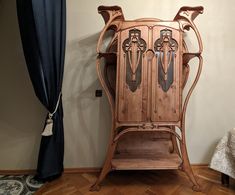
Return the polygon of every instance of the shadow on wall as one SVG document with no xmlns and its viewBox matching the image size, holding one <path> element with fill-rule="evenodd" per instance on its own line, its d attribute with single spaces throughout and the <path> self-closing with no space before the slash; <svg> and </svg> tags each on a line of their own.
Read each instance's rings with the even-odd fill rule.
<svg viewBox="0 0 235 195">
<path fill-rule="evenodd" d="M 27 169 L 36 167 L 37 158 L 40 140 L 41 138 L 40 134 L 42 130 L 44 121 L 46 114 L 45 110 L 35 96 L 25 63 L 21 42 L 17 18 L 16 5 L 15 1 L 3 0 L 5 1 L 0 1 L 0 24 L 1 28 L 0 33 L 0 98 L 0 156 L 4 156 L 4 159 L 1 158 L 0 165 L 0 169 Z"/>
<path fill-rule="evenodd" d="M 66 59 L 64 76 L 63 91 L 64 112 L 65 136 L 65 167 L 88 167 L 101 166 L 104 160 L 111 124 L 111 115 L 105 93 L 101 98 L 95 97 L 95 89 L 101 89 L 97 76 L 96 69 L 96 45 L 100 33 L 98 33 L 79 40 L 75 40 L 68 42 L 66 52 Z"/>
</svg>

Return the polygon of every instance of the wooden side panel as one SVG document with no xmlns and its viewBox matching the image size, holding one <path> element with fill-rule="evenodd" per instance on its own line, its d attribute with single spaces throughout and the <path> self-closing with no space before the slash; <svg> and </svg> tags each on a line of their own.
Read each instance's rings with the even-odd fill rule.
<svg viewBox="0 0 235 195">
<path fill-rule="evenodd" d="M 148 46 L 148 27 L 144 26 L 139 26 L 141 27 L 127 29 L 120 32 L 119 36 L 119 44 L 118 42 L 119 52 L 118 66 L 117 71 L 118 71 L 117 82 L 117 93 L 116 116 L 119 122 L 140 122 L 146 120 L 147 98 L 147 89 L 146 76 L 147 70 L 145 53 Z"/>
<path fill-rule="evenodd" d="M 181 106 L 181 75 L 182 67 L 181 63 L 182 61 L 181 57 L 182 47 L 181 35 L 180 31 L 170 28 L 159 26 L 155 26 L 153 29 L 153 40 L 155 56 L 152 62 L 152 101 L 151 120 L 154 122 L 171 122 L 180 120 Z"/>
</svg>

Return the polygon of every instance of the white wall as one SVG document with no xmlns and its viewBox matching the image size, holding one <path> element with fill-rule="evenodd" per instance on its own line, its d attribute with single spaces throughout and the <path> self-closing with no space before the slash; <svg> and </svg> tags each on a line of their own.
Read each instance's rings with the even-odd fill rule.
<svg viewBox="0 0 235 195">
<path fill-rule="evenodd" d="M 186 120 L 187 134 L 187 141 L 190 159 L 192 163 L 208 163 L 216 143 L 229 129 L 235 126 L 235 79 L 233 75 L 235 71 L 235 65 L 233 59 L 235 52 L 234 25 L 235 1 L 229 0 L 224 3 L 218 0 L 211 1 L 207 0 L 180 0 L 176 1 L 162 0 L 135 1 L 131 0 L 105 0 L 99 1 L 67 0 L 67 48 L 63 89 L 65 137 L 65 167 L 96 167 L 101 166 L 104 160 L 110 129 L 110 112 L 106 97 L 98 98 L 94 96 L 95 90 L 100 88 L 95 69 L 95 49 L 100 30 L 104 25 L 102 18 L 97 12 L 97 6 L 102 5 L 118 5 L 122 7 L 126 19 L 133 19 L 147 17 L 156 17 L 162 19 L 172 19 L 180 7 L 186 5 L 191 6 L 202 5 L 205 9 L 204 14 L 199 16 L 195 21 L 202 36 L 204 47 L 204 65 L 202 75 L 189 103 Z M 45 111 L 35 97 L 24 62 L 16 21 L 15 6 L 13 1 L 5 0 L 0 8 L 0 83 L 0 156 L 5 155 L 4 160 L 0 159 L 0 169 L 18 169 L 35 167 L 40 136 L 39 135 L 43 124 L 42 120 L 45 115 Z M 188 35 L 189 46 L 195 50 L 193 39 Z"/>
</svg>

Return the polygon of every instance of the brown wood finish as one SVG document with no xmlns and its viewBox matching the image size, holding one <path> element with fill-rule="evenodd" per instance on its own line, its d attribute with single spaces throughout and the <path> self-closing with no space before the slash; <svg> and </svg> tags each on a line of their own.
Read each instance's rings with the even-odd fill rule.
<svg viewBox="0 0 235 195">
<path fill-rule="evenodd" d="M 194 173 L 201 187 L 201 192 L 195 192 L 190 189 L 190 184 L 187 180 L 187 178 L 183 172 L 175 170 L 165 171 L 119 171 L 113 172 L 107 176 L 107 178 L 102 182 L 103 186 L 99 192 L 90 192 L 89 189 L 91 184 L 94 183 L 97 178 L 97 173 L 84 173 L 64 174 L 58 179 L 54 181 L 47 183 L 40 189 L 34 194 L 39 195 L 235 195 L 235 180 L 231 180 L 229 188 L 225 187 L 220 184 L 220 173 L 214 171 L 205 166 L 193 166 Z"/>
<path fill-rule="evenodd" d="M 172 38 L 176 40 L 180 40 L 178 42 L 178 48 L 176 54 L 175 52 L 174 74 L 174 81 L 170 88 L 166 92 L 162 90 L 161 86 L 158 82 L 158 68 L 156 68 L 160 65 L 156 66 L 157 62 L 153 63 L 152 70 L 152 100 L 151 104 L 153 108 L 151 114 L 152 112 L 152 121 L 157 122 L 161 121 L 166 122 L 174 121 L 176 122 L 180 120 L 181 104 L 181 81 L 180 81 L 182 69 L 181 62 L 182 55 L 181 57 L 180 53 L 182 49 L 182 45 L 181 41 L 182 39 L 182 35 L 179 30 L 174 30 L 168 27 L 167 29 L 172 30 Z M 160 36 L 160 32 L 165 29 L 167 28 L 165 27 L 166 26 L 158 28 L 154 28 L 153 33 L 153 40 L 157 40 Z"/>
<path fill-rule="evenodd" d="M 79 168 L 65 168 L 63 174 L 69 174 L 86 173 L 98 173 L 102 170 L 101 169 L 100 167 L 81 167 Z M 0 175 L 31 175 L 36 174 L 36 170 L 34 169 L 28 169 L 26 170 L 0 170 Z M 202 167 L 208 167 L 208 164 L 193 164 L 192 166 L 195 168 Z"/>
<path fill-rule="evenodd" d="M 108 150 L 105 162 L 102 170 L 96 182 L 91 188 L 91 190 L 99 190 L 99 185 L 110 170 L 148 169 L 183 169 L 193 184 L 193 190 L 200 191 L 200 187 L 196 180 L 189 162 L 186 145 L 185 132 L 185 115 L 189 99 L 196 85 L 200 75 L 202 66 L 202 60 L 201 53 L 203 49 L 200 35 L 193 21 L 197 15 L 203 13 L 203 7 L 182 7 L 177 14 L 173 21 L 165 21 L 151 18 L 125 21 L 121 8 L 117 6 L 100 6 L 97 11 L 104 17 L 105 25 L 98 40 L 97 51 L 98 55 L 96 64 L 98 76 L 102 86 L 108 98 L 112 114 L 112 126 Z M 185 99 L 182 98 L 183 89 L 188 79 L 190 69 L 189 63 L 191 59 L 196 57 L 199 59 L 198 71 L 192 85 L 187 94 Z M 191 29 L 194 31 L 197 37 L 199 48 L 198 52 L 194 53 L 190 53 L 183 38 L 185 31 Z M 113 37 L 105 51 L 101 51 L 103 40 L 107 31 L 114 31 Z M 101 68 L 101 59 L 105 59 L 105 64 L 104 69 Z M 176 133 L 176 128 L 180 129 L 180 134 Z"/>
<path fill-rule="evenodd" d="M 65 168 L 63 172 L 64 174 L 68 174 L 85 173 L 95 173 L 100 172 L 101 168 L 97 167 L 85 167 L 81 168 Z M 36 170 L 34 169 L 29 169 L 27 170 L 0 170 L 0 175 L 32 175 L 36 174 Z"/>
<path fill-rule="evenodd" d="M 36 170 L 30 169 L 26 169 L 28 170 L 0 170 L 0 175 L 31 175 L 36 174 Z"/>
</svg>

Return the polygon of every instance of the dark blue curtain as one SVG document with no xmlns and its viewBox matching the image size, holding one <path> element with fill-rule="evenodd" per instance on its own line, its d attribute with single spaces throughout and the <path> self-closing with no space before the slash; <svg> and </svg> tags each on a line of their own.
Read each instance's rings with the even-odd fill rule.
<svg viewBox="0 0 235 195">
<path fill-rule="evenodd" d="M 63 171 L 64 145 L 63 116 L 62 97 L 60 97 L 62 86 L 65 54 L 66 32 L 66 0 L 17 0 L 17 6 L 18 18 L 22 42 L 26 62 L 29 73 L 36 95 L 41 102 L 47 109 L 49 113 L 55 112 L 52 117 L 53 122 L 52 135 L 46 136 L 42 136 L 38 160 L 37 173 L 36 178 L 42 180 L 47 181 L 60 176 Z M 55 108 L 58 103 L 58 109 Z"/>
</svg>

